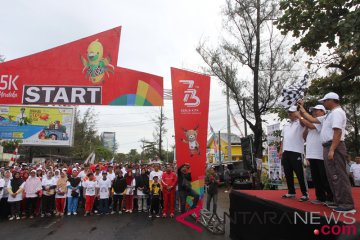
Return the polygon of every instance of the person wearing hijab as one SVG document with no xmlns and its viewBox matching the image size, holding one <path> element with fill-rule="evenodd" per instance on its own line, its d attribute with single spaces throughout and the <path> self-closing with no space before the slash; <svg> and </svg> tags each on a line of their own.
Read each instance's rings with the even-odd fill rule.
<svg viewBox="0 0 360 240">
<path fill-rule="evenodd" d="M 9 219 L 10 221 L 15 219 L 18 220 L 20 219 L 20 206 L 23 196 L 22 191 L 23 193 L 25 183 L 21 177 L 19 172 L 14 172 L 14 176 L 12 180 L 10 180 L 7 186 L 7 190 L 9 194 L 8 199 L 8 201 L 11 207 L 11 215 Z"/>
<path fill-rule="evenodd" d="M 124 177 L 123 178 L 123 173 L 120 169 L 116 171 L 116 176 L 112 185 L 113 191 L 113 208 L 111 214 L 113 214 L 117 212 L 120 214 L 122 214 L 122 210 L 123 194 L 125 192 L 126 186 L 126 181 Z"/>
<path fill-rule="evenodd" d="M 127 186 L 125 191 L 126 197 L 125 195 L 126 205 L 126 212 L 128 213 L 132 213 L 133 207 L 133 197 L 135 185 L 135 179 L 132 172 L 132 168 L 130 167 L 125 177 L 126 182 Z"/>
<path fill-rule="evenodd" d="M 24 188 L 26 198 L 27 212 L 27 216 L 32 219 L 34 216 L 37 200 L 42 194 L 42 189 L 41 180 L 37 177 L 36 176 L 36 170 L 32 170 L 28 179 L 26 180 Z"/>
<path fill-rule="evenodd" d="M 6 187 L 3 192 L 2 196 L 0 199 L 0 209 L 1 209 L 0 213 L 0 217 L 3 219 L 5 219 L 9 217 L 10 213 L 10 206 L 8 202 L 8 192 Z M 11 173 L 9 169 L 5 170 L 3 177 L 4 182 L 4 186 L 7 186 L 10 181 L 11 177 Z"/>
<path fill-rule="evenodd" d="M 53 177 L 53 173 L 52 171 L 48 171 L 45 177 L 43 177 L 42 182 L 43 193 L 42 200 L 42 217 L 46 216 L 50 217 L 54 211 L 55 199 L 54 197 L 55 193 L 56 183 L 54 178 Z"/>
<path fill-rule="evenodd" d="M 57 210 L 56 216 L 60 216 L 62 217 L 64 215 L 66 198 L 67 188 L 67 169 L 64 168 L 60 173 L 60 177 L 56 184 L 56 188 L 55 193 L 56 191 L 55 198 L 56 211 Z"/>
<path fill-rule="evenodd" d="M 71 177 L 68 179 L 67 186 L 68 192 L 67 190 L 68 209 L 67 214 L 68 216 L 72 214 L 77 216 L 77 212 L 78 202 L 80 195 L 81 179 L 82 178 L 78 177 L 78 172 L 77 168 L 73 168 Z"/>
</svg>

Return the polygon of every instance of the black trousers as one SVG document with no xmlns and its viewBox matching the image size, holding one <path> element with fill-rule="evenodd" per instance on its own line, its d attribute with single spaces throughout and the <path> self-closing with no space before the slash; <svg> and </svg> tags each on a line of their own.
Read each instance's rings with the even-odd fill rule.
<svg viewBox="0 0 360 240">
<path fill-rule="evenodd" d="M 0 205 L 0 218 L 3 219 L 7 219 L 10 214 L 10 204 L 8 202 L 8 198 L 1 198 Z"/>
<path fill-rule="evenodd" d="M 150 214 L 159 214 L 160 204 L 160 200 L 159 196 L 153 196 L 151 199 L 151 205 Z"/>
<path fill-rule="evenodd" d="M 122 205 L 123 199 L 123 195 L 113 195 L 113 209 L 111 210 L 116 211 L 122 211 Z"/>
<path fill-rule="evenodd" d="M 34 197 L 36 198 L 26 198 L 26 202 L 27 214 L 28 218 L 30 216 L 34 216 L 35 211 L 36 207 L 36 202 L 37 204 L 38 197 Z"/>
<path fill-rule="evenodd" d="M 55 195 L 48 196 L 44 195 L 42 197 L 42 213 L 45 214 L 49 213 L 52 214 L 54 210 L 55 204 Z"/>
<path fill-rule="evenodd" d="M 14 216 L 20 216 L 20 207 L 21 201 L 17 201 L 13 202 L 10 202 L 11 210 L 11 215 Z"/>
<path fill-rule="evenodd" d="M 316 196 L 316 199 L 323 202 L 328 201 L 332 202 L 333 200 L 333 195 L 329 185 L 328 178 L 327 178 L 324 160 L 314 159 L 308 159 L 310 163 L 310 167 L 312 178 L 314 184 Z"/>
<path fill-rule="evenodd" d="M 302 154 L 300 153 L 288 151 L 284 151 L 282 155 L 282 166 L 283 164 L 286 179 L 288 188 L 288 193 L 291 194 L 295 194 L 294 179 L 294 173 L 293 175 L 294 171 L 296 175 L 299 182 L 302 194 L 307 196 L 308 195 L 307 190 L 307 184 L 305 183 L 304 176 L 303 161 Z"/>
</svg>

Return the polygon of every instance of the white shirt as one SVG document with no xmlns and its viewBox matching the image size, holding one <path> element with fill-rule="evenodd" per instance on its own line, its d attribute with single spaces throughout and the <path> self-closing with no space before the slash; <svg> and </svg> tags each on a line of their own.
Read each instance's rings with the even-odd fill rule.
<svg viewBox="0 0 360 240">
<path fill-rule="evenodd" d="M 123 174 L 124 177 L 127 172 L 124 166 L 123 168 L 122 166 L 121 170 Z"/>
<path fill-rule="evenodd" d="M 353 164 L 352 164 L 350 168 L 350 172 L 353 173 L 354 177 L 354 180 L 360 180 L 360 164 L 355 164 L 357 163 Z"/>
<path fill-rule="evenodd" d="M 83 181 L 86 176 L 87 178 L 87 175 L 85 171 L 83 170 L 76 176 L 81 178 L 81 181 Z"/>
<path fill-rule="evenodd" d="M 55 186 L 56 184 L 55 179 L 53 177 L 50 179 L 46 178 L 48 177 L 46 175 L 42 180 L 42 186 L 45 187 Z M 49 196 L 53 195 L 55 191 L 53 190 L 55 189 L 51 189 L 50 192 L 47 192 L 45 189 L 43 192 L 44 195 Z"/>
<path fill-rule="evenodd" d="M 90 196 L 95 196 L 96 192 L 96 187 L 97 189 L 98 185 L 97 181 L 92 181 L 88 180 L 84 182 L 83 183 L 83 187 L 86 188 L 85 195 Z"/>
<path fill-rule="evenodd" d="M 127 185 L 125 192 L 126 195 L 132 195 L 134 194 L 134 190 L 136 185 L 136 181 L 135 178 L 134 178 L 131 183 L 131 185 Z"/>
<path fill-rule="evenodd" d="M 8 197 L 8 202 L 12 202 L 21 201 L 23 198 L 23 192 L 21 192 L 17 194 L 15 198 L 13 197 L 9 194 Z M 23 182 L 19 188 L 20 189 L 24 189 L 25 182 Z M 8 188 L 12 188 L 11 185 L 11 181 L 9 181 L 7 187 Z"/>
<path fill-rule="evenodd" d="M 98 183 L 100 199 L 105 199 L 109 198 L 109 190 L 111 187 L 111 180 L 107 178 L 108 179 L 104 180 L 103 179 L 102 177 L 99 181 L 98 179 Z"/>
<path fill-rule="evenodd" d="M 2 198 L 4 191 L 4 189 L 8 186 L 5 186 L 5 180 L 0 178 L 0 188 L 2 188 L 0 191 L 0 200 Z"/>
<path fill-rule="evenodd" d="M 152 181 L 153 181 L 153 177 L 156 176 L 158 176 L 158 182 L 161 182 L 163 171 L 159 170 L 157 172 L 155 171 L 151 171 L 150 173 L 149 180 Z"/>
<path fill-rule="evenodd" d="M 284 151 L 288 151 L 295 152 L 303 154 L 304 152 L 304 141 L 303 137 L 304 127 L 302 126 L 301 125 L 299 120 L 294 120 L 296 121 L 289 122 L 284 125 L 281 135 L 283 138 L 283 146 L 282 150 Z"/>
<path fill-rule="evenodd" d="M 306 140 L 306 158 L 309 159 L 316 159 L 323 160 L 323 147 L 320 138 L 321 124 L 314 124 L 315 128 L 316 129 L 308 129 L 308 132 Z"/>
<path fill-rule="evenodd" d="M 344 141 L 345 137 L 345 133 L 346 121 L 347 121 L 345 112 L 344 111 L 341 107 L 337 107 L 329 112 L 326 116 L 319 117 L 317 118 L 322 124 L 321 133 L 320 131 L 321 142 L 324 143 L 328 142 L 333 140 L 334 127 L 342 130 L 341 139 L 339 140 Z"/>
<path fill-rule="evenodd" d="M 114 172 L 110 173 L 108 171 L 107 175 L 107 179 L 111 179 L 109 180 L 112 181 L 115 179 L 115 173 Z"/>
</svg>

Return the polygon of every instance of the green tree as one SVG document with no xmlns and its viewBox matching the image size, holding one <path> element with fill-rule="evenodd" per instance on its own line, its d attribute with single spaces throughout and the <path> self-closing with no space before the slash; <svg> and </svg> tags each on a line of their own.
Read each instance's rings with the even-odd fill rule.
<svg viewBox="0 0 360 240">
<path fill-rule="evenodd" d="M 127 155 L 127 159 L 129 162 L 138 163 L 139 163 L 140 158 L 141 160 L 141 155 L 138 153 L 136 149 L 131 149 Z"/>
<path fill-rule="evenodd" d="M 333 69 L 340 73 L 339 81 L 350 80 L 360 75 L 360 14 L 359 7 L 360 5 L 358 0 L 315 0 L 311 1 L 289 0 L 282 0 L 280 3 L 280 8 L 283 12 L 282 16 L 277 20 L 278 27 L 284 34 L 291 33 L 298 40 L 292 47 L 293 52 L 303 49 L 309 56 L 318 56 L 316 59 L 310 58 L 309 65 L 325 66 L 327 68 Z M 329 50 L 327 52 L 321 51 L 321 47 L 325 47 Z"/>
<path fill-rule="evenodd" d="M 218 47 L 214 48 L 208 47 L 205 42 L 201 42 L 197 49 L 207 66 L 206 72 L 217 77 L 226 86 L 230 89 L 230 97 L 237 105 L 240 114 L 249 126 L 254 134 L 255 156 L 261 158 L 264 138 L 263 129 L 263 116 L 267 114 L 274 106 L 280 96 L 282 87 L 289 81 L 295 81 L 296 70 L 294 72 L 295 57 L 288 54 L 286 38 L 279 33 L 273 24 L 273 20 L 279 17 L 278 2 L 271 0 L 227 0 L 226 5 L 223 12 L 224 16 L 224 28 L 225 32 L 222 40 Z M 246 78 L 244 72 L 249 72 L 249 78 Z"/>
</svg>

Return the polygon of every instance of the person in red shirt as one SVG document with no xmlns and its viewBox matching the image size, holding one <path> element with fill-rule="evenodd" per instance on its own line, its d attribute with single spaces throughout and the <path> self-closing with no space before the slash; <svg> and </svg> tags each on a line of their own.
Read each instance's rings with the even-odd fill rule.
<svg viewBox="0 0 360 240">
<path fill-rule="evenodd" d="M 169 163 L 166 168 L 166 170 L 162 175 L 161 181 L 164 204 L 163 213 L 162 217 L 163 215 L 164 219 L 167 215 L 167 214 L 170 207 L 170 217 L 174 217 L 174 216 L 175 194 L 177 181 L 177 177 L 176 173 L 172 171 L 172 167 Z"/>
</svg>

